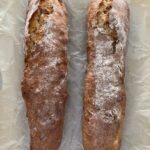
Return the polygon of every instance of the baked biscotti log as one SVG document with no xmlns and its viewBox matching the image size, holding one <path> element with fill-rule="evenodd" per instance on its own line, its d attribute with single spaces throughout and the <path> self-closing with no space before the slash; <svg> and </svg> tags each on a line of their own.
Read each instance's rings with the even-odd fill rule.
<svg viewBox="0 0 150 150">
<path fill-rule="evenodd" d="M 31 150 L 58 150 L 62 136 L 64 117 L 65 104 L 67 97 L 67 86 L 66 82 L 67 74 L 67 43 L 68 39 L 67 18 L 66 10 L 64 4 L 59 0 L 31 0 L 29 4 L 29 9 L 26 22 L 25 35 L 25 63 L 24 76 L 22 84 L 22 94 L 26 104 L 27 110 L 27 115 L 29 122 L 30 131 L 31 137 Z"/>
<path fill-rule="evenodd" d="M 129 21 L 129 11 L 127 2 L 124 0 L 92 0 L 89 7 L 88 16 L 88 61 L 86 77 L 85 84 L 84 109 L 83 130 L 83 142 L 85 150 L 119 150 L 121 143 L 121 138 L 123 123 L 125 112 L 125 103 L 126 99 L 125 92 L 125 85 L 124 81 L 125 73 L 125 52 L 127 40 Z"/>
</svg>

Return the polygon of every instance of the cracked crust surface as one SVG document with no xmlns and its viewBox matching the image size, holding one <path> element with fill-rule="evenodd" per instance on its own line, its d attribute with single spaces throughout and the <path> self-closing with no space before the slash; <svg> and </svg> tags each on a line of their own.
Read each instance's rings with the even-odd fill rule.
<svg viewBox="0 0 150 150">
<path fill-rule="evenodd" d="M 125 51 L 127 39 L 128 30 L 129 22 L 129 11 L 127 3 L 123 0 L 92 0 L 92 1 L 89 7 L 88 16 L 88 60 L 86 77 L 85 82 L 84 110 L 83 127 L 83 144 L 85 150 L 120 150 L 122 129 L 125 112 L 125 87 L 124 83 L 125 69 Z"/>
<path fill-rule="evenodd" d="M 29 8 L 26 22 L 25 35 L 25 62 L 24 77 L 22 83 L 22 94 L 26 104 L 27 110 L 27 115 L 29 123 L 31 139 L 30 148 L 32 150 L 58 150 L 62 136 L 64 117 L 64 113 L 67 96 L 67 44 L 68 38 L 67 17 L 66 10 L 62 2 L 58 0 L 31 0 L 29 4 Z"/>
</svg>

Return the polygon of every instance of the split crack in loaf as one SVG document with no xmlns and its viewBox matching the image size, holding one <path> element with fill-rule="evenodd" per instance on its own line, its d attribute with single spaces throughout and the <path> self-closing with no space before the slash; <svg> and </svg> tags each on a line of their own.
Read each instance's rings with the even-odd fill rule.
<svg viewBox="0 0 150 150">
<path fill-rule="evenodd" d="M 97 23 L 99 28 L 103 28 L 105 32 L 106 35 L 107 33 L 108 37 L 109 35 L 112 41 L 113 41 L 112 44 L 113 49 L 113 53 L 115 53 L 116 45 L 118 41 L 117 37 L 117 33 L 114 27 L 113 30 L 109 25 L 109 11 L 111 10 L 112 6 L 112 1 L 114 0 L 103 0 L 101 4 L 100 3 L 100 8 L 97 14 Z"/>
<path fill-rule="evenodd" d="M 31 0 L 29 4 L 29 10 L 27 15 L 25 31 L 25 62 L 24 77 L 22 83 L 22 93 L 26 106 L 31 138 L 30 147 L 31 150 L 58 150 L 61 141 L 64 121 L 64 115 L 65 105 L 67 97 L 67 46 L 68 36 L 67 19 L 67 15 L 65 7 L 63 3 L 58 0 Z"/>
<path fill-rule="evenodd" d="M 123 123 L 125 111 L 125 87 L 124 83 L 125 71 L 125 51 L 126 47 L 129 24 L 129 11 L 127 2 L 124 0 L 92 0 L 89 7 L 88 14 L 88 47 L 87 52 L 88 60 L 86 76 L 85 83 L 84 106 L 83 129 L 83 140 L 84 150 L 119 150 L 121 145 L 121 140 Z"/>
</svg>

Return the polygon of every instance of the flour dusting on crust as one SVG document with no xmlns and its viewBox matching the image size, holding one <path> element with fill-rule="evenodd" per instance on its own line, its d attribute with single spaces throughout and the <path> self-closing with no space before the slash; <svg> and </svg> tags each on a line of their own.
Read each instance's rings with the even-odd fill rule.
<svg viewBox="0 0 150 150">
<path fill-rule="evenodd" d="M 105 150 L 109 149 L 118 150 L 120 149 L 121 137 L 124 116 L 125 110 L 125 87 L 124 83 L 125 71 L 125 52 L 128 32 L 129 24 L 129 11 L 127 3 L 123 0 L 92 0 L 89 8 L 88 15 L 88 61 L 86 78 L 85 87 L 84 108 L 83 131 L 83 140 L 84 148 L 88 150 L 89 149 L 99 150 L 101 148 Z"/>
<path fill-rule="evenodd" d="M 26 22 L 25 35 L 25 61 L 24 78 L 22 84 L 22 92 L 27 108 L 27 114 L 29 122 L 31 137 L 31 149 L 41 150 L 42 149 L 47 150 L 51 149 L 56 150 L 58 149 L 61 139 L 63 126 L 64 117 L 65 103 L 67 99 L 67 43 L 68 39 L 67 16 L 65 6 L 60 1 L 56 0 L 31 0 L 29 5 L 29 9 Z"/>
<path fill-rule="evenodd" d="M 121 114 L 121 110 L 118 109 L 118 104 L 117 100 L 120 95 L 119 93 L 122 92 L 123 88 L 124 88 L 118 79 L 123 78 L 124 78 L 124 48 L 126 45 L 127 39 L 123 17 L 128 14 L 120 14 L 124 16 L 119 16 L 117 15 L 118 11 L 114 6 L 110 11 L 109 20 L 110 24 L 110 28 L 114 29 L 115 28 L 117 32 L 119 41 L 117 45 L 116 46 L 116 53 L 120 53 L 119 58 L 116 58 L 115 54 L 113 54 L 113 49 L 112 45 L 113 41 L 111 39 L 107 34 L 103 28 L 99 27 L 95 28 L 94 32 L 95 50 L 94 72 L 95 78 L 95 94 L 93 98 L 93 105 L 99 110 L 98 112 L 98 116 L 108 122 L 113 123 L 113 121 L 111 117 L 106 119 L 104 117 L 105 112 L 110 111 L 111 113 L 111 110 L 106 110 L 102 108 L 105 108 L 105 103 L 111 103 L 111 101 L 115 99 L 116 103 L 113 108 L 112 113 L 115 109 L 115 114 L 119 121 Z M 125 7 L 126 3 L 121 2 L 122 7 Z M 101 37 L 103 36 L 104 38 Z"/>
</svg>

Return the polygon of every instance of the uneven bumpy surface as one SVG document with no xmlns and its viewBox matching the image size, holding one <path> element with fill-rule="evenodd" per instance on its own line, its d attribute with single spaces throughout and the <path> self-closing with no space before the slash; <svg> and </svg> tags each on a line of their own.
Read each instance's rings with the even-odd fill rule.
<svg viewBox="0 0 150 150">
<path fill-rule="evenodd" d="M 86 78 L 85 83 L 84 111 L 83 128 L 83 142 L 85 150 L 119 150 L 121 143 L 121 137 L 123 122 L 125 111 L 125 87 L 124 83 L 125 69 L 125 58 L 124 58 L 127 39 L 128 30 L 129 22 L 129 10 L 126 1 L 122 0 L 92 0 L 89 8 L 88 15 L 88 61 Z"/>
<path fill-rule="evenodd" d="M 62 136 L 64 117 L 65 104 L 67 97 L 67 86 L 66 82 L 67 78 L 67 44 L 68 36 L 67 21 L 67 17 L 66 10 L 63 4 L 58 0 L 31 0 L 29 4 L 29 9 L 26 22 L 25 35 L 26 42 L 25 43 L 25 63 L 24 78 L 22 84 L 22 94 L 26 104 L 27 110 L 27 115 L 29 122 L 30 131 L 31 137 L 31 150 L 58 150 Z"/>
</svg>

